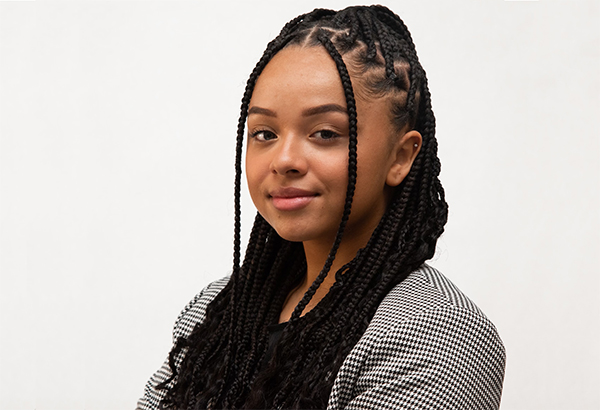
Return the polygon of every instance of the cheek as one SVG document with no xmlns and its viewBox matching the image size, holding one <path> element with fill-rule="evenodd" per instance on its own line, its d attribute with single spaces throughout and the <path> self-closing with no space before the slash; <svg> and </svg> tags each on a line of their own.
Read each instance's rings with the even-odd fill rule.
<svg viewBox="0 0 600 410">
<path fill-rule="evenodd" d="M 362 182 L 369 185 L 369 187 L 375 187 L 380 185 L 380 183 L 382 184 L 385 179 L 384 175 L 386 174 L 383 167 L 384 163 L 382 162 L 368 163 L 363 159 L 362 163 L 359 158 L 357 173 L 357 179 Z"/>
<path fill-rule="evenodd" d="M 246 156 L 245 170 L 247 185 L 251 195 L 252 199 L 255 200 L 255 196 L 258 191 L 260 187 L 260 181 L 264 180 L 264 176 L 260 176 L 265 172 L 263 172 L 259 162 L 254 157 Z"/>
<path fill-rule="evenodd" d="M 342 152 L 333 154 L 332 153 L 320 154 L 312 154 L 312 164 L 311 164 L 313 172 L 318 173 L 322 179 L 336 182 L 338 183 L 343 181 L 347 183 L 348 175 L 348 155 L 346 150 Z"/>
<path fill-rule="evenodd" d="M 357 190 L 354 194 L 362 198 L 367 197 L 366 199 L 375 201 L 378 198 L 386 198 L 388 189 L 386 183 L 388 171 L 390 164 L 390 159 L 388 155 L 369 155 L 365 153 L 361 156 L 359 150 L 358 157 L 357 182 Z"/>
</svg>

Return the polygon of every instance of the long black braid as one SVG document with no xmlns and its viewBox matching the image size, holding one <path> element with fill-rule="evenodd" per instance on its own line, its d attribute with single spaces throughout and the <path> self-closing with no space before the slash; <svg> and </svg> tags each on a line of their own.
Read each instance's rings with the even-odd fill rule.
<svg viewBox="0 0 600 410">
<path fill-rule="evenodd" d="M 272 408 L 325 409 L 335 377 L 345 358 L 363 334 L 381 301 L 389 291 L 434 254 L 436 243 L 444 228 L 448 209 L 438 177 L 440 170 L 435 133 L 435 122 L 425 73 L 418 60 L 414 44 L 407 28 L 399 17 L 383 6 L 359 6 L 338 11 L 316 9 L 289 22 L 268 46 L 249 78 L 242 101 L 236 147 L 234 264 L 232 276 L 227 285 L 208 306 L 205 320 L 197 325 L 188 337 L 178 339 L 169 357 L 173 376 L 159 387 L 168 390 L 160 406 L 173 409 L 238 408 Z M 301 282 L 305 274 L 306 262 L 301 244 L 283 240 L 260 215 L 256 216 L 244 260 L 240 267 L 241 194 L 242 152 L 249 103 L 257 80 L 264 68 L 277 52 L 292 45 L 307 47 L 324 47 L 335 62 L 344 89 L 349 120 L 348 186 L 344 211 L 333 246 L 322 270 L 294 311 L 270 360 L 263 367 L 269 338 L 268 325 L 277 323 L 284 301 L 291 290 Z M 372 98 L 389 98 L 394 123 L 399 130 L 409 127 L 420 132 L 423 138 L 421 148 L 408 175 L 396 189 L 388 209 L 365 247 L 348 263 L 335 273 L 336 281 L 318 305 L 301 319 L 301 314 L 329 272 L 342 239 L 345 226 L 349 218 L 356 183 L 357 157 L 357 120 L 352 79 Z"/>
</svg>

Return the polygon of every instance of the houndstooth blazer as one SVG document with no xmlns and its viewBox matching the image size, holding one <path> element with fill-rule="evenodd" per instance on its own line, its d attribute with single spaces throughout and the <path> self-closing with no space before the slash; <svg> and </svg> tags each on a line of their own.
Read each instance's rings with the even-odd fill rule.
<svg viewBox="0 0 600 410">
<path fill-rule="evenodd" d="M 393 289 L 383 300 L 364 334 L 346 358 L 335 379 L 326 410 L 407 409 L 498 409 L 501 396 L 505 362 L 504 346 L 494 326 L 472 301 L 436 269 L 424 264 Z M 177 319 L 174 329 L 174 339 L 189 335 L 196 324 L 204 319 L 207 305 L 227 285 L 228 277 L 211 283 L 188 304 Z M 158 390 L 154 387 L 172 374 L 166 361 L 146 384 L 144 394 L 137 404 L 137 410 L 156 410 L 165 390 Z M 175 363 L 180 364 L 181 356 Z"/>
</svg>

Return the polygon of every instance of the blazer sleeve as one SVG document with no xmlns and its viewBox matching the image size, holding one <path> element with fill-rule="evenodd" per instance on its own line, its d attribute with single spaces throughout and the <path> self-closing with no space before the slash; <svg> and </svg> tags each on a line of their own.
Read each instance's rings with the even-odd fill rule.
<svg viewBox="0 0 600 410">
<path fill-rule="evenodd" d="M 485 409 L 498 409 L 501 396 L 505 362 L 505 349 L 494 326 L 484 315 L 465 308 L 449 305 L 422 312 L 388 328 L 376 330 L 363 339 L 355 346 L 356 354 L 351 354 L 338 374 L 330 398 L 328 409 L 364 410 L 369 409 Z"/>
<path fill-rule="evenodd" d="M 229 275 L 210 284 L 206 287 L 192 299 L 180 313 L 175 323 L 173 330 L 173 343 L 175 343 L 179 337 L 187 337 L 192 331 L 196 324 L 204 320 L 207 306 L 227 284 L 229 280 Z M 144 389 L 144 393 L 137 403 L 136 410 L 155 410 L 159 408 L 160 401 L 164 398 L 165 390 L 158 390 L 156 386 L 169 378 L 172 374 L 167 357 L 163 364 L 151 377 L 146 384 Z M 178 368 L 183 358 L 181 354 L 174 360 Z"/>
</svg>

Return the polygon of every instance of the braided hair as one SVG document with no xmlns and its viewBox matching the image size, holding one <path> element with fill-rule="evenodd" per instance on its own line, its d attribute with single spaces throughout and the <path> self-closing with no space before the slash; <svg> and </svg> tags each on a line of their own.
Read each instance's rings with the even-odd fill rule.
<svg viewBox="0 0 600 410">
<path fill-rule="evenodd" d="M 234 263 L 232 275 L 227 285 L 208 306 L 205 320 L 197 324 L 189 336 L 178 339 L 168 358 L 173 375 L 158 387 L 167 390 L 161 406 L 168 409 L 267 408 L 321 409 L 326 407 L 335 377 L 345 358 L 364 333 L 378 306 L 387 293 L 434 254 L 436 243 L 446 224 L 448 208 L 438 176 L 440 171 L 435 135 L 435 123 L 425 73 L 418 60 L 414 44 L 407 28 L 400 18 L 384 6 L 357 6 L 338 11 L 317 9 L 291 20 L 268 46 L 249 78 L 242 101 L 236 144 Z M 277 52 L 291 45 L 325 48 L 335 63 L 344 89 L 349 120 L 348 184 L 343 214 L 334 243 L 322 270 L 295 309 L 270 360 L 263 366 L 269 339 L 268 325 L 276 324 L 288 293 L 301 282 L 305 274 L 306 262 L 301 244 L 287 241 L 280 237 L 261 215 L 257 213 L 243 262 L 240 266 L 241 195 L 242 149 L 250 100 L 259 75 Z M 415 129 L 422 134 L 422 146 L 407 176 L 395 190 L 389 206 L 365 247 L 359 250 L 354 258 L 335 273 L 335 282 L 327 294 L 310 313 L 310 321 L 299 317 L 329 272 L 349 218 L 357 176 L 357 118 L 351 77 L 364 93 L 373 98 L 389 97 L 394 125 L 399 129 Z"/>
</svg>

